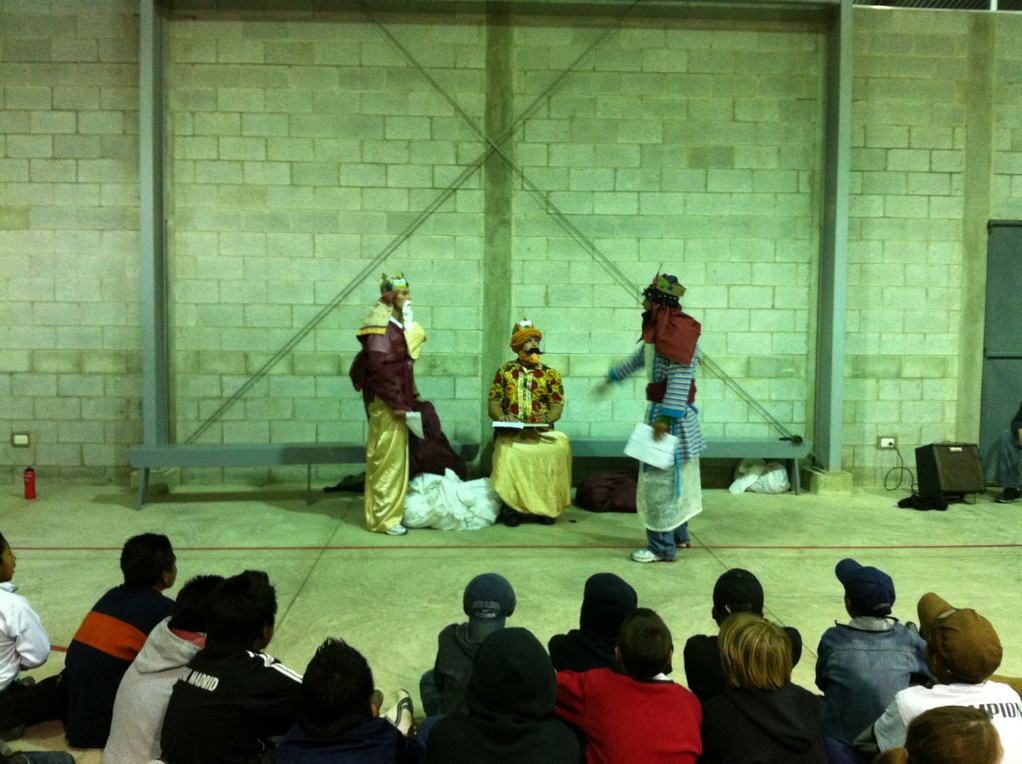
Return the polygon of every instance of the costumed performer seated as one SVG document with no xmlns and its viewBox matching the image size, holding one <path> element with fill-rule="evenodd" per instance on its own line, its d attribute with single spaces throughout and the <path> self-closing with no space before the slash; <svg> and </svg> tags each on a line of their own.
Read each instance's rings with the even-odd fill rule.
<svg viewBox="0 0 1022 764">
<path fill-rule="evenodd" d="M 534 516 L 545 524 L 551 524 L 571 504 L 571 446 L 567 435 L 554 431 L 553 426 L 563 413 L 564 397 L 561 374 L 540 362 L 542 333 L 527 319 L 523 319 L 513 327 L 510 345 L 518 356 L 498 369 L 489 392 L 489 416 L 496 422 L 521 423 L 527 426 L 523 429 L 505 429 L 495 427 L 492 479 L 493 486 L 505 506 L 503 514 L 505 524 L 512 527 L 519 525 L 524 514 Z"/>
<path fill-rule="evenodd" d="M 401 524 L 409 478 L 408 431 L 406 421 L 407 413 L 415 408 L 418 395 L 414 380 L 413 364 L 425 339 L 425 331 L 411 319 L 409 284 L 400 271 L 391 276 L 383 274 L 380 299 L 363 321 L 357 335 L 362 348 L 352 365 L 350 375 L 355 389 L 362 392 L 369 423 L 366 453 L 365 509 L 367 530 L 403 536 L 408 530 Z"/>
</svg>

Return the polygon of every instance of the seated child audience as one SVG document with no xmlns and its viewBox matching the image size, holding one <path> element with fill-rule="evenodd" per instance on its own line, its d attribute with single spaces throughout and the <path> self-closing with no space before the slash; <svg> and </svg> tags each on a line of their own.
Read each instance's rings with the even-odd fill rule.
<svg viewBox="0 0 1022 764">
<path fill-rule="evenodd" d="M 526 629 L 510 627 L 494 632 L 480 645 L 466 690 L 467 713 L 447 715 L 437 721 L 430 734 L 427 744 L 428 761 L 434 764 L 523 764 L 535 762 L 546 764 L 578 764 L 581 751 L 577 736 L 555 713 L 556 685 L 555 673 L 550 658 L 537 638 Z"/>
<path fill-rule="evenodd" d="M 420 681 L 420 696 L 426 716 L 466 711 L 465 690 L 479 646 L 488 635 L 504 627 L 506 618 L 513 614 L 516 604 L 515 592 L 508 580 L 495 572 L 476 576 L 470 581 L 463 594 L 463 610 L 470 619 L 466 622 L 447 625 L 438 635 L 438 648 L 434 668 L 423 675 Z"/>
<path fill-rule="evenodd" d="M 567 722 L 585 734 L 587 759 L 590 764 L 605 764 L 634 761 L 695 763 L 702 750 L 700 732 L 702 713 L 700 703 L 690 691 L 668 679 L 664 673 L 673 656 L 673 643 L 669 628 L 653 610 L 639 608 L 626 617 L 620 629 L 616 652 L 626 674 L 621 674 L 605 667 L 582 672 L 562 671 L 557 674 L 557 713 Z"/>
<path fill-rule="evenodd" d="M 160 734 L 166 709 L 174 684 L 183 675 L 189 661 L 204 647 L 208 621 L 208 598 L 213 588 L 223 580 L 223 576 L 207 575 L 193 578 L 182 587 L 175 601 L 172 615 L 157 624 L 122 679 L 115 699 L 110 736 L 102 755 L 103 764 L 137 764 L 160 757 Z"/>
<path fill-rule="evenodd" d="M 908 727 L 905 746 L 887 751 L 874 759 L 872 764 L 997 764 L 1002 761 L 1003 751 L 998 734 L 987 712 L 978 708 L 955 706 L 933 708 L 924 712 L 911 721 Z"/>
<path fill-rule="evenodd" d="M 38 616 L 25 597 L 13 593 L 19 588 L 11 582 L 15 574 L 17 559 L 5 537 L 0 533 L 0 740 L 13 740 L 21 737 L 26 726 L 62 716 L 63 697 L 58 677 L 51 677 L 36 683 L 19 680 L 21 670 L 39 667 L 47 661 L 51 646 L 50 639 Z"/>
<path fill-rule="evenodd" d="M 915 628 L 902 625 L 890 616 L 895 599 L 895 587 L 889 575 L 874 567 L 863 566 L 848 557 L 837 564 L 835 574 L 843 586 L 845 608 L 851 619 L 848 624 L 838 624 L 824 632 L 817 651 L 816 685 L 825 695 L 824 733 L 830 738 L 850 744 L 862 730 L 876 720 L 899 691 L 909 686 L 927 681 L 929 676 L 924 657 L 925 643 Z"/>
<path fill-rule="evenodd" d="M 596 668 L 621 669 L 615 653 L 619 631 L 623 620 L 638 607 L 636 591 L 625 581 L 613 573 L 598 573 L 589 577 L 585 583 L 580 615 L 580 629 L 571 629 L 568 633 L 555 635 L 547 642 L 550 656 L 556 670 L 583 671 Z"/>
<path fill-rule="evenodd" d="M 717 635 L 694 635 L 688 639 L 684 648 L 684 666 L 689 689 L 705 704 L 708 700 L 724 691 L 728 685 L 721 664 Z M 735 613 L 748 612 L 763 617 L 764 607 L 764 592 L 761 584 L 754 574 L 746 570 L 735 568 L 725 572 L 716 581 L 713 592 L 712 617 L 719 627 L 727 617 Z M 798 665 L 802 652 L 802 639 L 797 629 L 790 627 L 783 627 L 791 644 L 792 666 Z"/>
<path fill-rule="evenodd" d="M 950 705 L 971 706 L 990 712 L 1004 750 L 1003 761 L 1007 764 L 1022 764 L 1022 701 L 1016 691 L 1007 685 L 988 680 L 1001 663 L 1002 649 L 998 635 L 989 621 L 972 609 L 956 609 L 934 593 L 926 593 L 918 603 L 920 632 L 927 645 L 926 655 L 930 671 L 936 682 L 932 687 L 911 686 L 898 692 L 883 714 L 855 740 L 855 747 L 864 753 L 871 754 L 905 746 L 908 724 L 927 709 Z"/>
<path fill-rule="evenodd" d="M 374 684 L 372 672 L 366 659 L 356 650 L 341 640 L 327 639 L 319 648 L 307 666 L 302 682 L 302 719 L 288 731 L 278 751 L 277 764 L 326 764 L 343 761 L 406 764 L 425 762 L 425 751 L 416 739 L 407 737 L 392 723 L 379 715 L 379 708 L 373 704 Z"/>
<path fill-rule="evenodd" d="M 258 764 L 270 746 L 270 738 L 284 734 L 300 717 L 302 698 L 301 677 L 263 651 L 272 639 L 277 608 L 276 593 L 265 572 L 249 570 L 220 582 L 209 596 L 209 615 L 206 645 L 189 663 L 186 671 L 173 687 L 161 733 L 161 758 L 169 764 Z"/>
<path fill-rule="evenodd" d="M 126 670 L 142 648 L 150 631 L 162 620 L 171 614 L 173 601 L 161 593 L 174 585 L 177 573 L 175 554 L 167 535 L 147 533 L 129 538 L 122 549 L 120 564 L 124 582 L 105 593 L 84 619 L 68 647 L 62 683 L 67 700 L 66 738 L 73 747 L 98 748 L 105 746 L 110 730 L 113 707 L 118 687 Z"/>
<path fill-rule="evenodd" d="M 722 625 L 719 637 L 722 664 L 729 686 L 724 692 L 704 704 L 702 733 L 703 755 L 700 761 L 706 764 L 734 764 L 738 762 L 775 762 L 779 764 L 827 764 L 822 730 L 823 700 L 807 690 L 791 683 L 791 648 L 789 639 L 781 628 L 751 613 L 743 612 L 728 617 Z"/>
</svg>

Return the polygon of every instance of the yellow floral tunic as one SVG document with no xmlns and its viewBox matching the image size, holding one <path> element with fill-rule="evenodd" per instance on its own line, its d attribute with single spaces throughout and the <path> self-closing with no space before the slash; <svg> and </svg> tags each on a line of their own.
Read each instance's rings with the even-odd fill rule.
<svg viewBox="0 0 1022 764">
<path fill-rule="evenodd" d="M 563 404 L 563 385 L 561 375 L 555 370 L 540 363 L 531 368 L 525 367 L 517 360 L 512 360 L 502 366 L 496 373 L 488 395 L 490 400 L 500 400 L 503 414 L 512 414 L 519 422 L 530 423 L 541 423 L 546 421 L 546 417 L 552 405 Z"/>
</svg>

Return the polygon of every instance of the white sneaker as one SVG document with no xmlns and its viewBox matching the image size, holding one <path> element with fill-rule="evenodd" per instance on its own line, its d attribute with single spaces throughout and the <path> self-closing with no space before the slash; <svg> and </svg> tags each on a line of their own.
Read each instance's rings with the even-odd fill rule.
<svg viewBox="0 0 1022 764">
<path fill-rule="evenodd" d="M 641 563 L 666 562 L 676 562 L 675 559 L 660 557 L 647 548 L 643 548 L 632 553 L 631 558 L 633 561 Z"/>
<path fill-rule="evenodd" d="M 400 523 L 385 531 L 385 534 L 391 536 L 402 536 L 408 533 L 408 529 Z"/>
<path fill-rule="evenodd" d="M 401 688 L 397 693 L 397 701 L 394 706 L 383 714 L 384 718 L 388 719 L 403 735 L 408 735 L 414 723 L 414 712 L 413 703 L 407 690 Z"/>
</svg>

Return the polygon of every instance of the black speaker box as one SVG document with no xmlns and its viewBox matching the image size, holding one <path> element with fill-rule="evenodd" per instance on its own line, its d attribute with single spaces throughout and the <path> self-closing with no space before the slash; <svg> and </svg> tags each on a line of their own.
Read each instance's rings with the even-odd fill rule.
<svg viewBox="0 0 1022 764">
<path fill-rule="evenodd" d="M 919 496 L 930 497 L 945 495 L 954 495 L 963 496 L 967 493 L 976 493 L 985 491 L 985 480 L 979 457 L 977 444 L 951 443 L 932 443 L 915 449 Z"/>
</svg>

